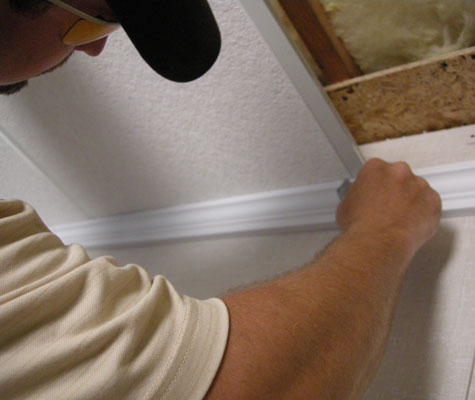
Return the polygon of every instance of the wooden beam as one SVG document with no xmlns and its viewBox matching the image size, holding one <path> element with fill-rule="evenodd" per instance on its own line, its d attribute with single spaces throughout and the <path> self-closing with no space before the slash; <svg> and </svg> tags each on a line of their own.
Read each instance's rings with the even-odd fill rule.
<svg viewBox="0 0 475 400">
<path fill-rule="evenodd" d="M 341 61 L 344 65 L 350 77 L 357 77 L 363 75 L 362 71 L 350 53 L 346 48 L 343 42 L 340 38 L 334 31 L 330 21 L 326 12 L 323 6 L 319 0 L 308 0 L 311 6 L 320 23 L 331 42 Z"/>
<path fill-rule="evenodd" d="M 343 81 L 361 75 L 361 71 L 348 52 L 341 41 L 333 31 L 323 8 L 319 2 L 314 0 L 310 3 L 306 0 L 279 0 L 280 5 L 285 12 L 299 34 L 313 58 L 320 68 L 328 83 L 333 83 Z"/>
</svg>

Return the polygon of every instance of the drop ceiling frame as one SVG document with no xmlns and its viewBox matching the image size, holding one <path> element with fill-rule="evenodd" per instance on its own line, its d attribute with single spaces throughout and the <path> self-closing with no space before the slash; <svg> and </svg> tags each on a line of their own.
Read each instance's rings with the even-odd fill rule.
<svg viewBox="0 0 475 400">
<path fill-rule="evenodd" d="M 344 166 L 351 178 L 355 178 L 358 172 L 364 163 L 364 158 L 360 152 L 357 144 L 322 86 L 305 60 L 301 58 L 293 43 L 288 38 L 280 24 L 275 17 L 268 4 L 263 0 L 240 0 L 242 5 L 257 27 L 305 103 Z"/>
</svg>

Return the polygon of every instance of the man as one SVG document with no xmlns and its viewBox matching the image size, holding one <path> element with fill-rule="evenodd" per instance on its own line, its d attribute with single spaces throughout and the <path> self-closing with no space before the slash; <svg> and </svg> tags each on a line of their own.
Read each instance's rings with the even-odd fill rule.
<svg viewBox="0 0 475 400">
<path fill-rule="evenodd" d="M 299 270 L 268 283 L 216 299 L 201 301 L 179 295 L 164 277 L 155 277 L 152 282 L 140 267 L 117 268 L 111 258 L 91 260 L 78 245 L 66 247 L 50 233 L 30 207 L 19 201 L 0 201 L 0 265 L 2 269 L 0 300 L 0 398 L 71 398 L 258 399 L 357 399 L 363 394 L 381 359 L 398 293 L 408 266 L 418 249 L 435 234 L 440 220 L 441 199 L 422 178 L 414 176 L 405 162 L 391 164 L 375 159 L 366 163 L 338 209 L 336 219 L 343 232 L 320 255 Z M 96 56 L 104 46 L 106 38 L 102 36 L 118 19 L 142 55 L 157 72 L 178 82 L 194 79 L 209 69 L 219 51 L 219 37 L 214 20 L 205 2 L 200 0 L 145 1 L 90 0 L 52 1 L 55 5 L 39 0 L 0 0 L 0 83 L 5 93 L 17 91 L 27 79 L 52 69 L 76 49 Z M 77 25 L 82 19 L 99 26 L 93 35 Z"/>
</svg>

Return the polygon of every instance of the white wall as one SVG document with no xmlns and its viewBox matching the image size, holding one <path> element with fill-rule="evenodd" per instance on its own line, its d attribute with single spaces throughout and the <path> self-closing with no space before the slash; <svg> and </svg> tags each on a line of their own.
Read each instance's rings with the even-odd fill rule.
<svg viewBox="0 0 475 400">
<path fill-rule="evenodd" d="M 113 249 L 100 249 L 88 250 L 91 256 L 110 254 L 117 258 L 121 266 L 128 263 L 136 263 L 147 269 L 152 276 L 159 274 L 166 276 L 174 285 L 178 289 L 186 294 L 200 298 L 206 298 L 223 294 L 229 290 L 238 286 L 245 285 L 271 278 L 281 273 L 300 266 L 313 258 L 314 254 L 336 235 L 336 232 L 282 234 L 263 236 L 246 236 L 235 238 L 226 238 L 167 244 L 152 247 Z"/>
<path fill-rule="evenodd" d="M 366 400 L 384 399 L 465 400 L 475 351 L 475 259 L 474 255 L 475 235 L 475 217 L 445 220 L 437 236 L 416 257 L 407 276 L 400 298 L 387 350 L 381 367 L 376 378 L 371 386 Z"/>
<path fill-rule="evenodd" d="M 379 157 L 384 159 L 389 162 L 393 162 L 403 160 L 407 161 L 413 169 L 422 168 L 475 160 L 475 125 L 469 125 L 460 127 L 427 133 L 367 144 L 360 146 L 360 150 L 365 158 Z"/>
<path fill-rule="evenodd" d="M 87 218 L 87 214 L 70 199 L 67 194 L 44 173 L 28 158 L 16 148 L 0 130 L 0 198 L 16 198 L 31 202 L 51 226 L 66 221 L 77 222 Z"/>
<path fill-rule="evenodd" d="M 475 259 L 473 250 L 475 243 L 475 217 L 444 220 L 438 234 L 416 257 L 408 273 L 401 293 L 388 347 L 381 367 L 364 400 L 382 399 L 387 400 L 413 399 L 422 400 L 465 400 L 475 347 Z M 91 256 L 107 254 L 115 255 L 120 264 L 137 263 L 147 269 L 151 275 L 163 274 L 180 290 L 187 294 L 202 298 L 221 295 L 234 288 L 269 279 L 278 274 L 298 267 L 312 259 L 315 253 L 323 248 L 339 232 L 322 232 L 220 239 L 183 243 L 167 244 L 155 247 L 93 250 L 89 252 Z"/>
</svg>

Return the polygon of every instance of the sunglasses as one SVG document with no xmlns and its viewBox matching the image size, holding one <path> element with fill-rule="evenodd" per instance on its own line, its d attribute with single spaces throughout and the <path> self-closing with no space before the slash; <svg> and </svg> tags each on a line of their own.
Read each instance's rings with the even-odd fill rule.
<svg viewBox="0 0 475 400">
<path fill-rule="evenodd" d="M 64 45 L 77 46 L 92 42 L 103 38 L 109 35 L 120 27 L 119 22 L 110 22 L 99 18 L 101 17 L 94 17 L 60 0 L 47 0 L 50 2 L 81 18 L 73 24 L 69 30 L 68 30 L 63 38 Z"/>
</svg>

